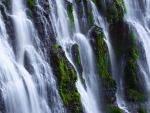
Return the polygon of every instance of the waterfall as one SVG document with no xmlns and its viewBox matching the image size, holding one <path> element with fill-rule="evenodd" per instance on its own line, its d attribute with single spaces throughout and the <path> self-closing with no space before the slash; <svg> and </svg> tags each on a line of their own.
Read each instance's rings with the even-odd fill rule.
<svg viewBox="0 0 150 113">
<path fill-rule="evenodd" d="M 150 112 L 150 96 L 149 98 L 150 90 L 150 60 L 149 56 L 150 50 L 150 21 L 150 0 L 0 0 L 0 84 L 0 113 L 138 113 L 146 113 Z"/>
<path fill-rule="evenodd" d="M 86 83 L 87 89 L 86 91 L 84 87 L 82 84 L 80 78 L 77 82 L 76 85 L 81 96 L 82 103 L 86 113 L 100 113 L 101 111 L 99 107 L 101 105 L 99 101 L 100 94 L 99 94 L 98 79 L 97 81 L 98 75 L 97 70 L 95 70 L 95 62 L 93 56 L 93 52 L 89 43 L 88 37 L 80 32 L 80 26 L 78 20 L 78 16 L 76 12 L 76 7 L 73 2 L 72 2 L 74 6 L 73 14 L 74 16 L 74 25 L 75 31 L 71 31 L 70 29 L 72 29 L 73 30 L 70 25 L 71 21 L 70 23 L 69 17 L 67 13 L 67 9 L 65 7 L 65 1 L 61 0 L 55 0 L 56 4 L 51 2 L 50 0 L 50 4 L 52 8 L 53 23 L 56 29 L 57 35 L 58 35 L 57 38 L 58 43 L 62 46 L 70 61 L 70 62 L 74 63 L 73 62 L 71 59 L 71 54 L 70 56 L 71 51 L 68 51 L 72 45 L 72 44 L 76 43 L 79 45 L 81 60 L 83 67 L 83 78 L 84 76 Z M 70 33 L 73 32 L 72 34 Z M 56 11 L 57 9 L 57 13 Z"/>
<path fill-rule="evenodd" d="M 27 17 L 25 11 L 25 7 L 22 0 L 13 0 L 12 3 L 12 14 L 8 15 L 12 18 L 14 24 L 15 32 L 15 45 L 12 45 L 16 47 L 15 51 L 12 50 L 12 47 L 8 43 L 10 39 L 7 34 L 4 22 L 3 21 L 2 15 L 0 15 L 0 35 L 1 45 L 0 43 L 1 49 L 1 56 L 0 60 L 1 64 L 0 71 L 1 69 L 0 79 L 1 77 L 0 85 L 1 83 L 1 88 L 2 96 L 4 100 L 6 111 L 8 113 L 59 113 L 64 112 L 63 104 L 58 92 L 56 83 L 53 73 L 52 75 L 51 67 L 49 67 L 49 65 L 45 60 L 46 57 L 42 52 L 40 48 L 40 41 L 38 38 L 38 36 L 33 24 L 32 23 Z M 51 90 L 50 96 L 52 96 L 53 97 L 49 97 L 48 96 L 48 90 Z M 51 98 L 51 101 L 48 101 L 50 99 L 48 99 Z"/>
</svg>

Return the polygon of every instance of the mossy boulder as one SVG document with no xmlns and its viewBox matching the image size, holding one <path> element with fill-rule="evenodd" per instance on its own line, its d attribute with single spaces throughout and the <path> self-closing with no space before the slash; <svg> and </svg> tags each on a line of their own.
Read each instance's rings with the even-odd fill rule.
<svg viewBox="0 0 150 113">
<path fill-rule="evenodd" d="M 104 40 L 105 35 L 104 37 L 103 29 L 97 26 L 93 26 L 93 28 L 91 30 L 91 43 L 95 56 L 95 57 L 97 64 L 98 71 L 101 79 L 102 85 L 101 83 L 103 91 L 102 92 L 105 99 L 103 99 L 109 103 L 113 103 L 115 100 L 116 87 L 116 83 L 115 81 L 109 73 L 107 67 L 106 69 L 106 64 L 108 49 L 106 44 Z"/>
<path fill-rule="evenodd" d="M 56 42 L 55 42 L 52 47 L 50 54 L 51 61 L 51 65 L 53 70 L 54 75 L 56 75 L 58 81 L 59 91 L 63 101 L 67 109 L 68 113 L 82 113 L 82 106 L 80 98 L 80 95 L 77 89 L 75 84 L 78 78 L 76 72 L 74 68 L 71 64 L 66 57 L 64 52 L 61 48 L 60 46 L 56 45 Z"/>
</svg>

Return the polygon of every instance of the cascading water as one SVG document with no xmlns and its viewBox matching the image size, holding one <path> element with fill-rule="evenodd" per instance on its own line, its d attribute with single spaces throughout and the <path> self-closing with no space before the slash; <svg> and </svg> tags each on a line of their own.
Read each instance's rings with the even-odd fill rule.
<svg viewBox="0 0 150 113">
<path fill-rule="evenodd" d="M 82 34 L 81 33 L 79 24 L 76 12 L 76 10 L 73 11 L 74 17 L 74 23 L 75 31 L 72 36 L 70 32 L 68 31 L 73 32 L 69 29 L 71 28 L 70 25 L 69 16 L 68 16 L 66 8 L 64 6 L 64 1 L 60 0 L 54 1 L 56 2 L 56 6 L 55 8 L 54 5 L 55 3 L 52 3 L 52 1 L 49 1 L 52 8 L 53 23 L 56 29 L 57 35 L 57 41 L 59 42 L 66 52 L 67 55 L 71 62 L 71 56 L 68 55 L 72 52 L 70 50 L 68 53 L 67 49 L 73 45 L 71 44 L 77 43 L 79 46 L 80 50 L 81 60 L 83 67 L 83 77 L 85 78 L 87 89 L 87 91 L 85 90 L 83 84 L 82 86 L 81 80 L 78 80 L 76 85 L 81 96 L 82 103 L 86 113 L 100 113 L 101 111 L 99 105 L 100 107 L 99 96 L 100 98 L 98 83 L 98 76 L 94 61 L 93 54 L 92 50 L 87 38 Z M 57 13 L 54 11 L 57 10 Z M 73 8 L 76 9 L 76 8 L 77 7 Z M 72 38 L 73 36 L 73 40 Z"/>
<path fill-rule="evenodd" d="M 84 113 L 116 113 L 119 108 L 128 113 L 137 112 L 141 106 L 147 109 L 148 113 L 150 110 L 150 97 L 142 103 L 139 103 L 131 101 L 127 102 L 125 92 L 128 87 L 124 82 L 126 67 L 128 66 L 126 62 L 130 60 L 134 66 L 136 61 L 138 63 L 140 72 L 145 76 L 142 84 L 146 84 L 147 95 L 150 94 L 149 80 L 150 66 L 149 52 L 150 48 L 149 46 L 150 26 L 149 20 L 150 18 L 150 1 L 148 0 L 124 0 L 127 9 L 127 13 L 125 16 L 125 20 L 120 22 L 116 21 L 123 17 L 121 15 L 123 0 L 110 0 L 108 1 L 102 0 L 101 4 L 98 0 L 34 0 L 34 2 L 27 0 L 11 0 L 11 4 L 9 1 L 2 0 L 2 3 L 0 0 L 0 10 L 2 6 L 7 8 L 11 6 L 12 12 L 10 13 L 4 14 L 4 10 L 0 15 L 0 65 L 1 63 L 0 72 L 0 105 L 0 109 L 2 113 L 6 111 L 6 113 L 64 113 L 72 111 L 82 111 L 77 105 L 80 103 L 77 97 L 81 97 L 82 104 Z M 133 59 L 124 53 L 121 57 L 121 60 L 117 57 L 116 52 L 117 51 L 112 40 L 114 37 L 110 35 L 110 31 L 122 22 L 127 22 L 135 33 L 139 41 L 142 45 L 146 56 L 142 59 Z M 104 44 L 100 46 L 93 46 L 93 42 L 96 43 L 92 35 L 94 26 L 100 29 L 99 31 L 93 33 L 104 33 L 105 37 L 105 41 L 108 47 L 111 66 L 108 66 L 110 64 L 106 61 L 100 62 L 102 60 L 97 60 L 97 57 L 105 57 L 104 60 L 109 60 L 107 51 Z M 59 78 L 62 73 L 57 72 L 60 71 L 68 71 L 70 77 L 73 71 L 72 64 L 78 73 L 78 80 L 75 86 L 72 80 L 68 88 L 68 89 L 63 90 L 61 85 L 66 86 Z M 79 51 L 83 70 L 82 77 L 73 58 L 72 48 L 76 43 L 79 47 Z M 13 39 L 8 36 L 11 34 L 7 34 L 8 23 L 3 18 L 3 14 L 10 17 L 13 23 L 14 33 L 15 34 L 13 42 L 10 41 Z M 100 7 L 96 7 L 103 4 L 108 14 L 101 14 Z M 102 74 L 107 75 L 106 71 L 110 71 L 113 78 L 107 76 L 101 80 Z M 59 61 L 55 61 L 51 62 L 52 54 L 55 54 Z M 100 54 L 95 54 L 95 47 L 100 47 Z M 118 87 L 112 83 L 110 87 L 109 83 L 113 81 L 114 77 Z M 57 86 L 57 84 L 53 74 L 56 70 L 56 75 L 57 81 L 60 86 Z M 100 64 L 105 71 L 101 73 L 99 67 L 99 62 Z M 105 68 L 103 63 L 105 63 L 111 70 L 104 69 Z M 66 55 L 71 64 L 63 59 L 66 59 L 65 55 Z M 99 43 L 103 43 L 103 37 L 97 37 L 102 38 Z M 110 100 L 101 94 L 106 94 Z M 65 104 L 71 100 L 71 105 Z M 79 96 L 76 90 L 76 86 L 80 94 Z M 121 41 L 116 39 L 115 39 L 115 43 Z M 58 87 L 61 95 L 61 98 L 57 89 Z M 69 93 L 71 93 L 71 97 L 67 97 Z M 119 45 L 118 47 L 128 47 Z M 53 65 L 55 65 L 56 69 L 53 69 Z M 51 64 L 52 69 L 49 65 L 47 62 Z M 63 47 L 57 46 L 57 43 Z M 66 52 L 64 55 L 62 49 Z M 132 106 L 135 109 L 132 111 Z M 67 64 L 65 67 L 63 63 Z M 85 85 L 83 82 L 85 78 Z M 116 92 L 116 99 L 114 98 Z M 118 32 L 122 32 L 122 29 Z M 120 67 L 117 67 L 118 63 Z M 72 69 L 70 73 L 69 69 Z"/>
<path fill-rule="evenodd" d="M 29 19 L 28 21 L 25 11 L 25 8 L 22 0 L 13 0 L 12 3 L 12 9 L 13 14 L 11 15 L 10 16 L 14 22 L 16 37 L 15 43 L 16 49 L 15 51 L 16 55 L 15 55 L 8 42 L 9 38 L 6 32 L 5 24 L 3 23 L 2 16 L 0 16 L 0 25 L 1 51 L 1 56 L 0 60 L 1 64 L 1 72 L 0 76 L 1 80 L 1 88 L 2 96 L 4 99 L 5 106 L 6 110 L 7 113 L 60 113 L 65 112 L 64 108 L 62 107 L 63 105 L 58 92 L 57 89 L 56 82 L 54 78 L 48 63 L 46 63 L 44 56 L 40 49 L 40 42 L 37 36 L 36 32 L 32 23 Z M 50 100 L 48 98 L 47 89 L 50 89 L 52 98 L 51 101 L 47 101 Z"/>
</svg>

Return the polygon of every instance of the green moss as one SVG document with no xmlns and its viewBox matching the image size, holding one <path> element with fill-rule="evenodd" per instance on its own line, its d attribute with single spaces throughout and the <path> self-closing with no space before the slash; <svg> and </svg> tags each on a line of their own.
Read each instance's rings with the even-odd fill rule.
<svg viewBox="0 0 150 113">
<path fill-rule="evenodd" d="M 94 30 L 95 33 L 93 35 L 96 43 L 95 45 L 95 49 L 94 51 L 96 55 L 97 63 L 98 70 L 100 74 L 100 78 L 101 76 L 102 80 L 105 80 L 107 84 L 106 85 L 107 89 L 108 88 L 112 85 L 115 85 L 116 84 L 114 79 L 110 76 L 106 68 L 106 64 L 105 66 L 107 59 L 106 55 L 108 51 L 107 48 L 107 47 L 104 41 L 104 33 L 103 33 L 101 28 L 97 26 L 95 26 L 93 30 Z"/>
<path fill-rule="evenodd" d="M 74 21 L 73 10 L 74 9 L 73 4 L 69 4 L 68 14 L 70 21 L 71 27 L 75 26 L 74 25 Z"/>
<path fill-rule="evenodd" d="M 81 0 L 74 0 L 77 2 L 81 2 Z"/>
<path fill-rule="evenodd" d="M 128 95 L 129 93 L 128 97 L 129 96 L 131 101 L 134 102 L 145 102 L 147 99 L 146 95 L 141 94 L 137 91 L 133 89 L 130 89 Z"/>
<path fill-rule="evenodd" d="M 53 48 L 57 50 L 59 49 L 59 47 L 57 43 L 54 43 Z"/>
<path fill-rule="evenodd" d="M 121 4 L 119 0 L 115 0 L 116 5 L 119 7 L 121 6 Z"/>
<path fill-rule="evenodd" d="M 10 6 L 10 2 L 8 1 L 6 1 L 6 5 L 9 7 Z"/>
<path fill-rule="evenodd" d="M 139 55 L 137 53 L 136 49 L 134 47 L 130 47 L 132 52 L 131 54 L 134 59 L 139 59 Z"/>
<path fill-rule="evenodd" d="M 92 8 L 91 8 L 87 11 L 88 19 L 87 17 L 88 21 L 89 22 L 87 22 L 89 26 L 94 24 L 94 17 L 92 12 Z"/>
<path fill-rule="evenodd" d="M 124 15 L 126 12 L 126 8 L 123 0 L 115 0 L 115 5 L 109 6 L 107 8 L 107 19 L 110 24 L 113 24 L 114 22 L 123 21 L 124 19 Z"/>
<path fill-rule="evenodd" d="M 108 8 L 107 7 L 108 16 L 107 14 L 108 22 L 112 24 L 114 21 L 114 20 L 118 21 L 116 20 L 117 18 L 117 9 L 113 6 Z"/>
<path fill-rule="evenodd" d="M 140 107 L 138 111 L 138 113 L 147 113 L 146 109 L 142 107 Z"/>
<path fill-rule="evenodd" d="M 97 0 L 90 0 L 94 3 L 97 4 Z"/>
<path fill-rule="evenodd" d="M 69 68 L 67 65 L 69 64 L 69 62 L 66 58 L 66 56 L 63 61 L 58 53 L 56 55 L 56 59 L 59 69 L 60 74 L 60 78 L 59 91 L 63 101 L 65 105 L 65 106 L 69 107 L 71 104 L 75 102 L 77 104 L 75 104 L 72 112 L 75 113 L 77 113 L 82 110 L 82 106 L 80 98 L 80 95 L 77 90 L 75 86 L 75 83 L 77 80 L 78 79 L 76 74 L 73 68 Z M 69 88 L 72 87 L 71 89 Z"/>
<path fill-rule="evenodd" d="M 135 89 L 136 88 L 138 84 L 136 83 L 138 83 L 137 80 L 137 68 L 136 70 L 137 64 L 136 66 L 133 60 L 128 60 L 125 67 L 125 74 L 126 76 L 125 80 L 127 85 L 129 86 L 126 86 L 130 89 L 131 87 L 131 89 Z"/>
<path fill-rule="evenodd" d="M 80 56 L 79 49 L 79 48 L 77 44 L 74 45 L 75 49 L 76 53 L 75 51 L 76 55 L 75 53 L 73 58 L 75 65 L 77 68 L 78 69 L 80 78 L 81 78 L 81 82 L 84 83 L 82 84 L 86 86 L 86 83 L 84 78 L 83 77 L 82 73 L 83 69 L 82 71 L 79 69 L 78 68 L 82 68 L 81 65 L 82 67 L 80 58 L 79 54 Z M 80 70 L 81 71 L 79 71 L 79 70 Z"/>
<path fill-rule="evenodd" d="M 106 108 L 107 113 L 123 113 L 123 111 L 118 107 L 108 107 L 107 105 L 107 110 Z"/>
<path fill-rule="evenodd" d="M 35 0 L 28 0 L 30 8 L 34 8 L 35 4 Z"/>
<path fill-rule="evenodd" d="M 143 94 L 140 92 L 138 87 L 139 87 L 138 81 L 139 82 L 137 73 L 138 67 L 137 63 L 136 65 L 135 62 L 132 60 L 128 60 L 125 67 L 125 82 L 127 90 L 126 93 L 127 91 L 127 97 L 129 101 L 136 102 L 145 102 L 147 100 L 147 96 Z"/>
<path fill-rule="evenodd" d="M 51 9 L 50 5 L 48 8 L 49 12 Z"/>
<path fill-rule="evenodd" d="M 132 32 L 129 34 L 129 39 L 131 43 L 131 45 L 137 45 L 137 39 L 136 35 L 134 31 L 130 31 Z"/>
</svg>

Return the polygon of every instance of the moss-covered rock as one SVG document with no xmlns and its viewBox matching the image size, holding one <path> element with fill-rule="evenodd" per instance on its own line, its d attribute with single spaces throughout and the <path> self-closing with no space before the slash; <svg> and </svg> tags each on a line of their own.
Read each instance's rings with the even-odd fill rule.
<svg viewBox="0 0 150 113">
<path fill-rule="evenodd" d="M 105 101 L 109 103 L 113 103 L 115 100 L 116 84 L 115 80 L 110 75 L 107 69 L 105 63 L 106 65 L 106 60 L 107 56 L 106 58 L 108 51 L 107 46 L 104 41 L 104 34 L 102 28 L 101 28 L 97 26 L 93 26 L 92 30 L 91 31 L 91 43 L 95 56 L 97 64 L 97 66 L 99 73 L 102 83 L 102 87 L 103 91 L 102 92 L 104 97 L 103 97 Z"/>
<path fill-rule="evenodd" d="M 141 90 L 139 90 L 140 86 L 139 88 L 138 72 L 138 66 L 135 61 L 134 61 L 130 59 L 130 60 L 127 61 L 124 72 L 125 72 L 125 80 L 126 88 L 125 93 L 126 91 L 126 97 L 128 101 L 137 102 L 144 102 L 146 100 L 146 96 L 142 94 Z"/>
<path fill-rule="evenodd" d="M 123 21 L 124 15 L 126 12 L 127 11 L 123 0 L 113 0 L 111 1 L 107 1 L 106 4 L 106 10 L 107 14 L 106 14 L 108 22 L 111 24 L 112 24 L 119 21 Z"/>
<path fill-rule="evenodd" d="M 143 87 L 140 83 L 139 79 L 141 72 L 140 74 L 139 68 L 137 64 L 137 60 L 141 57 L 140 56 L 138 52 L 137 41 L 136 36 L 133 30 L 129 26 L 126 22 L 118 22 L 111 25 L 110 26 L 109 32 L 110 32 L 112 46 L 114 47 L 114 51 L 116 56 L 117 61 L 120 62 L 124 56 L 124 60 L 125 64 L 123 71 L 124 69 L 124 74 L 125 92 L 125 98 L 130 102 L 142 102 L 146 101 L 146 94 L 145 96 Z M 123 69 L 118 69 L 121 70 Z M 143 90 L 141 90 L 142 88 Z"/>
<path fill-rule="evenodd" d="M 68 113 L 82 113 L 82 106 L 80 98 L 80 94 L 79 94 L 77 89 L 75 85 L 76 82 L 78 78 L 76 72 L 73 67 L 70 63 L 66 57 L 64 52 L 61 48 L 61 47 L 56 44 L 56 42 L 55 42 L 52 47 L 54 48 L 51 50 L 50 59 L 51 57 L 51 65 L 53 70 L 54 76 L 55 74 L 58 80 L 59 90 L 59 91 L 63 101 L 67 109 Z"/>
<path fill-rule="evenodd" d="M 84 86 L 86 87 L 85 78 L 84 80 L 82 73 L 83 75 L 83 70 L 80 57 L 79 48 L 77 44 L 74 44 L 71 49 L 72 53 L 72 57 L 76 67 L 79 73 L 80 77 L 81 80 Z"/>
</svg>

